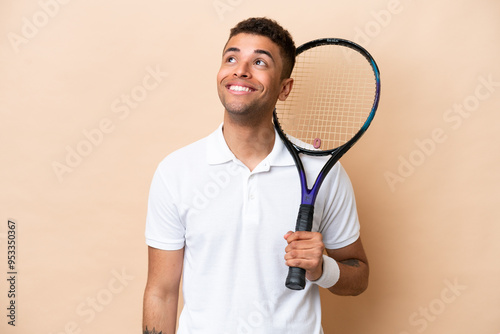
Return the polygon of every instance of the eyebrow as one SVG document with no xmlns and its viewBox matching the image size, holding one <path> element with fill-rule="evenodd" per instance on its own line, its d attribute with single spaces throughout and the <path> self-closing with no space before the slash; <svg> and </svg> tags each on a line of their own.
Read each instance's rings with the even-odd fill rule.
<svg viewBox="0 0 500 334">
<path fill-rule="evenodd" d="M 270 52 L 266 50 L 258 49 L 254 50 L 255 51 L 253 52 L 257 54 L 262 54 L 266 55 L 274 61 L 274 59 Z M 224 55 L 225 54 L 229 52 L 238 52 L 242 51 L 238 48 L 234 47 L 230 47 L 224 51 Z"/>
</svg>

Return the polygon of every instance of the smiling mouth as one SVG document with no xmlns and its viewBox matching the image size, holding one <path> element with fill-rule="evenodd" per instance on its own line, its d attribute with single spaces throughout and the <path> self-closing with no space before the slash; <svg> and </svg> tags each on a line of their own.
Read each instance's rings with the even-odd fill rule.
<svg viewBox="0 0 500 334">
<path fill-rule="evenodd" d="M 242 86 L 236 85 L 228 85 L 227 87 L 230 91 L 239 92 L 252 92 L 256 90 L 249 87 Z"/>
</svg>

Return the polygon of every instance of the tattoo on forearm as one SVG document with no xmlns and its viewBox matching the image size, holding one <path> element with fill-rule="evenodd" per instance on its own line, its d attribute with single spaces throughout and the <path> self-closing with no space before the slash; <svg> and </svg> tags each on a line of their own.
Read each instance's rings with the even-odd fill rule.
<svg viewBox="0 0 500 334">
<path fill-rule="evenodd" d="M 360 267 L 359 260 L 355 259 L 349 259 L 345 260 L 339 262 L 349 266 L 356 267 Z"/>
<path fill-rule="evenodd" d="M 152 330 L 153 331 L 148 330 L 147 326 L 143 333 L 144 334 L 162 334 L 162 331 L 158 332 L 157 332 L 154 327 Z"/>
</svg>

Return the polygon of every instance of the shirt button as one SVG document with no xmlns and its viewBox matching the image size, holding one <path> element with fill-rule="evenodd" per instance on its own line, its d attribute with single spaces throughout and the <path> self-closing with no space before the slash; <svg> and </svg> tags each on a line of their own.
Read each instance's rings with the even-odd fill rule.
<svg viewBox="0 0 500 334">
<path fill-rule="evenodd" d="M 254 200 L 255 199 L 255 195 L 254 194 L 250 194 L 249 198 L 251 199 L 249 200 Z"/>
</svg>

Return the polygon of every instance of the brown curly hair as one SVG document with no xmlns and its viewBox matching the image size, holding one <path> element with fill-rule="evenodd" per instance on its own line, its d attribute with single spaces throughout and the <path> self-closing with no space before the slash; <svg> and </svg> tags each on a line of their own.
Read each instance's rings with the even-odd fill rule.
<svg viewBox="0 0 500 334">
<path fill-rule="evenodd" d="M 284 78 L 289 78 L 293 69 L 295 63 L 296 51 L 295 43 L 290 33 L 274 20 L 265 17 L 257 18 L 253 17 L 240 22 L 230 30 L 230 34 L 228 40 L 238 34 L 243 33 L 259 35 L 267 37 L 279 47 L 281 52 L 281 56 L 283 60 L 283 69 L 281 77 Z"/>
</svg>

